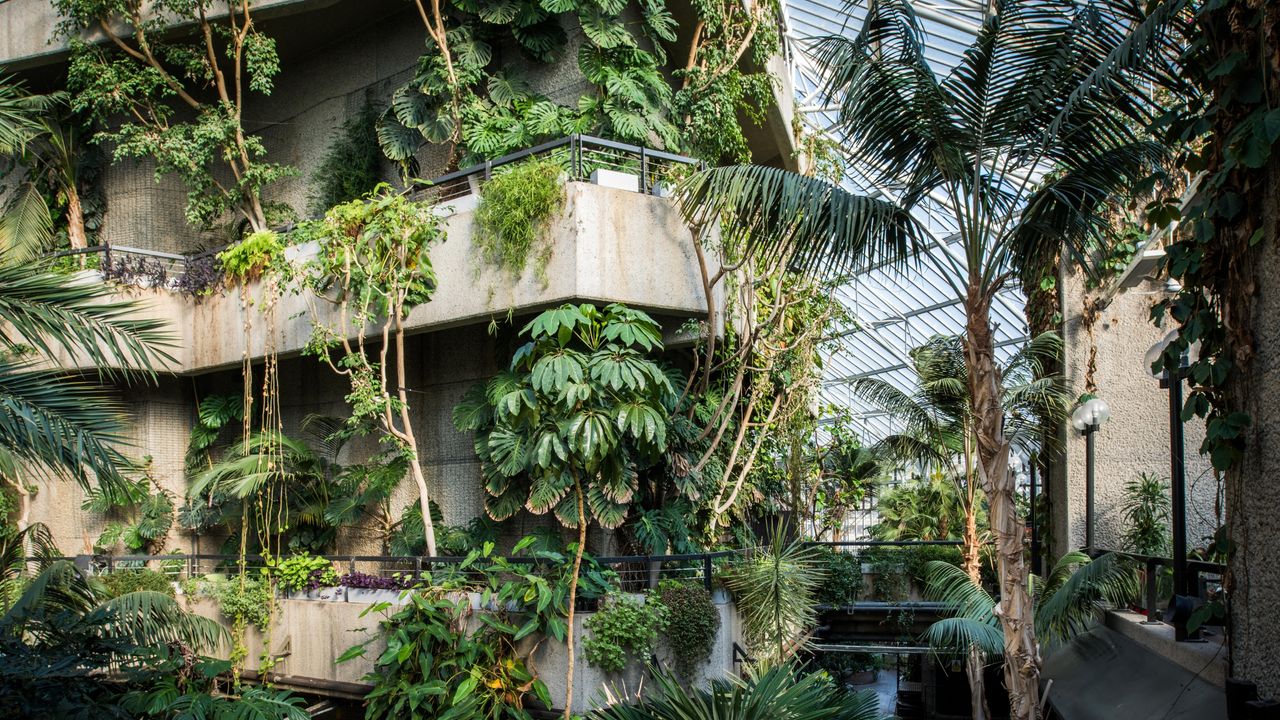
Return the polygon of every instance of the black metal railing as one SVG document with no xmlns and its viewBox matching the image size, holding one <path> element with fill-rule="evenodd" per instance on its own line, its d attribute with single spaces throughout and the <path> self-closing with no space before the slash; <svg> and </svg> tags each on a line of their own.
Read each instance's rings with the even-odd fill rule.
<svg viewBox="0 0 1280 720">
<path fill-rule="evenodd" d="M 412 193 L 415 199 L 430 200 L 439 205 L 454 203 L 469 195 L 477 195 L 484 183 L 522 161 L 535 157 L 558 157 L 569 180 L 596 181 L 654 196 L 668 196 L 678 181 L 705 165 L 701 161 L 680 155 L 587 135 L 575 134 L 512 153 L 440 176 L 416 186 Z M 109 279 L 143 287 L 156 287 L 196 294 L 213 285 L 219 275 L 216 256 L 226 245 L 191 253 L 174 253 L 105 243 L 87 248 L 60 251 L 49 255 L 51 259 L 76 256 L 94 256 L 90 268 L 99 270 Z M 610 179 L 603 179 L 602 172 L 618 173 Z M 275 228 L 284 233 L 292 227 L 287 225 Z"/>
<path fill-rule="evenodd" d="M 1125 557 L 1141 565 L 1145 570 L 1145 581 L 1142 593 L 1142 607 L 1147 618 L 1145 622 L 1149 624 L 1162 623 L 1160 590 L 1158 581 L 1161 568 L 1174 568 L 1174 562 L 1172 558 L 1104 549 L 1098 549 L 1093 552 L 1095 556 L 1110 553 L 1120 557 Z M 1208 595 L 1204 581 L 1209 575 L 1220 579 L 1225 573 L 1227 568 L 1223 564 L 1200 560 L 1188 559 L 1185 564 L 1188 574 L 1187 587 L 1195 589 L 1199 600 L 1205 600 Z"/>
<path fill-rule="evenodd" d="M 747 551 L 718 551 L 720 552 L 665 555 L 600 556 L 591 558 L 596 565 L 616 573 L 621 591 L 638 592 L 656 587 L 663 579 L 702 584 L 708 591 L 712 590 L 717 564 Z M 73 561 L 88 572 L 109 573 L 124 570 L 146 568 L 162 572 L 177 580 L 214 573 L 237 572 L 243 567 L 246 571 L 255 572 L 268 566 L 262 555 L 245 555 L 205 554 L 135 554 L 121 555 L 103 554 L 59 558 Z M 460 556 L 332 555 L 321 556 L 333 564 L 339 574 L 363 573 L 385 578 L 400 577 L 413 581 L 453 572 L 467 559 Z M 504 558 L 512 564 L 551 564 L 550 559 L 518 556 Z M 483 579 L 482 571 L 474 568 L 458 571 L 457 577 L 479 581 Z M 33 564 L 40 561 L 35 558 L 28 558 Z"/>
</svg>

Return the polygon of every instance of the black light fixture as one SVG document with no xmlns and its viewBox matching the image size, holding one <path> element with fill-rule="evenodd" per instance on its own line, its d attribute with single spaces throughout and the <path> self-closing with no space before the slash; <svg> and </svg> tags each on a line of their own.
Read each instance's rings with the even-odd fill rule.
<svg viewBox="0 0 1280 720">
<path fill-rule="evenodd" d="M 1111 416 L 1110 406 L 1101 398 L 1093 397 L 1077 407 L 1073 413 L 1071 420 L 1073 427 L 1084 435 L 1086 442 L 1086 552 L 1092 554 L 1095 547 L 1095 487 L 1096 483 L 1095 466 L 1095 452 L 1094 435 Z"/>
<path fill-rule="evenodd" d="M 1161 388 L 1168 390 L 1170 449 L 1171 520 L 1173 581 L 1173 597 L 1170 604 L 1172 624 L 1175 628 L 1175 639 L 1180 641 L 1197 639 L 1199 634 L 1188 634 L 1186 627 L 1186 613 L 1175 612 L 1179 606 L 1189 605 L 1193 590 L 1189 583 L 1190 575 L 1187 569 L 1185 447 L 1182 417 L 1183 401 L 1182 386 L 1186 370 L 1199 356 L 1199 342 L 1192 343 L 1181 356 L 1179 366 L 1172 368 L 1167 367 L 1157 375 L 1153 368 L 1177 336 L 1177 331 L 1171 331 L 1148 350 L 1144 358 L 1145 369 L 1151 376 L 1159 378 Z M 1179 599 L 1188 599 L 1180 604 Z"/>
</svg>

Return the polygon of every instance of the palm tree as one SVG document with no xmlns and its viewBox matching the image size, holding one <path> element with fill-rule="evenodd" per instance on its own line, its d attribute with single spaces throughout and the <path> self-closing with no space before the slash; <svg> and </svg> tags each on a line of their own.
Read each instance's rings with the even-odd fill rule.
<svg viewBox="0 0 1280 720">
<path fill-rule="evenodd" d="M 893 384 L 876 377 L 855 378 L 849 387 L 856 395 L 888 412 L 900 425 L 899 432 L 883 437 L 872 448 L 894 462 L 917 465 L 931 476 L 935 471 L 956 484 L 964 514 L 965 570 L 977 581 L 980 543 L 976 524 L 978 501 L 974 464 L 977 442 L 962 338 L 938 335 L 909 352 L 918 383 L 914 392 L 906 393 Z M 1011 447 L 1027 454 L 1040 449 L 1046 427 L 1054 427 L 1064 418 L 1069 401 L 1063 377 L 1044 375 L 1045 361 L 1061 352 L 1061 340 L 1052 333 L 1043 333 L 1018 350 L 999 369 L 1002 380 L 1004 424 Z"/>
<path fill-rule="evenodd" d="M 836 131 L 842 135 L 847 167 L 856 168 L 897 201 L 858 196 L 823 181 L 761 166 L 716 168 L 694 176 L 682 187 L 681 204 L 689 222 L 702 227 L 719 215 L 754 251 L 812 270 L 851 270 L 872 263 L 899 264 L 920 247 L 921 232 L 908 213 L 930 209 L 951 217 L 965 268 L 950 283 L 965 312 L 964 358 L 976 446 L 976 475 L 991 504 L 990 523 L 996 535 L 1006 676 L 1015 719 L 1030 720 L 1037 712 L 1039 663 L 1024 547 L 1025 526 L 1017 512 L 1001 374 L 996 363 L 990 308 L 998 292 L 1024 268 L 1042 267 L 1059 252 L 1088 267 L 1090 245 L 1104 235 L 1106 203 L 1127 195 L 1159 165 L 1165 150 L 1141 134 L 1157 104 L 1153 96 L 1164 77 L 1141 78 L 1148 68 L 1169 67 L 1179 50 L 1169 33 L 1177 3 L 1159 5 L 1147 16 L 1134 4 L 1061 0 L 1000 0 L 983 6 L 984 22 L 957 66 L 941 78 L 925 59 L 924 32 L 908 0 L 871 0 L 861 30 L 852 37 L 827 37 L 818 44 L 818 60 L 825 70 L 827 100 L 838 107 Z"/>
<path fill-rule="evenodd" d="M 122 432 L 128 421 L 126 408 L 98 382 L 78 371 L 61 368 L 67 363 L 85 364 L 109 381 L 130 381 L 139 377 L 152 378 L 159 364 L 173 360 L 162 349 L 171 344 L 162 320 L 135 317 L 138 303 L 117 299 L 111 287 L 93 279 L 45 273 L 0 259 L 0 388 L 0 448 L 21 463 L 45 469 L 58 476 L 74 479 L 88 489 L 92 480 L 105 487 L 118 485 L 133 465 L 118 449 L 128 443 Z"/>
<path fill-rule="evenodd" d="M 886 410 L 902 422 L 903 430 L 880 441 L 875 448 L 899 462 L 912 462 L 937 471 L 956 484 L 956 492 L 964 513 L 963 545 L 964 557 L 963 570 L 974 584 L 980 583 L 979 555 L 982 546 L 977 527 L 979 500 L 973 460 L 977 443 L 963 342 L 958 336 L 936 336 L 910 352 L 919 385 L 914 393 L 908 394 L 880 378 L 866 377 L 855 380 L 851 387 L 855 393 Z M 1062 347 L 1058 336 L 1046 332 L 1033 339 L 1010 358 L 1000 370 L 1003 394 L 1004 425 L 1011 446 L 1027 453 L 1038 449 L 1047 428 L 1055 427 L 1065 416 L 1069 400 L 1063 377 L 1044 375 L 1044 361 L 1057 355 Z M 982 653 L 975 645 L 968 654 L 967 673 L 970 686 L 973 717 L 977 720 L 990 716 L 986 703 Z"/>
<path fill-rule="evenodd" d="M 1109 553 L 1092 560 L 1084 552 L 1072 551 L 1060 558 L 1046 578 L 1030 575 L 1031 596 L 1036 608 L 1035 618 L 1037 637 L 1048 646 L 1058 645 L 1087 630 L 1100 618 L 1107 607 L 1123 606 L 1138 594 L 1135 569 L 1120 556 Z M 997 601 L 979 584 L 974 582 L 960 569 L 946 562 L 928 562 L 926 574 L 926 591 L 929 596 L 952 607 L 952 616 L 935 622 L 926 632 L 925 638 L 934 650 L 960 652 L 975 646 L 992 655 L 998 655 L 1004 651 L 1004 639 L 997 616 Z"/>
</svg>

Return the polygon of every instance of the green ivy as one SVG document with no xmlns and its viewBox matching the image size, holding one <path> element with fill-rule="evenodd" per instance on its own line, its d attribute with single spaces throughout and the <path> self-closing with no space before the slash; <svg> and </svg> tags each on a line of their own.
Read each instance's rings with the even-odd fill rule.
<svg viewBox="0 0 1280 720">
<path fill-rule="evenodd" d="M 1206 433 L 1200 449 L 1216 470 L 1225 471 L 1237 465 L 1245 446 L 1245 432 L 1253 420 L 1229 394 L 1229 385 L 1253 354 L 1251 300 L 1258 243 L 1264 239 L 1263 214 L 1255 211 L 1266 203 L 1263 178 L 1275 161 L 1274 151 L 1280 136 L 1280 109 L 1274 108 L 1267 89 L 1274 61 L 1266 44 L 1270 5 L 1226 0 L 1213 0 L 1197 7 L 1190 43 L 1181 64 L 1185 79 L 1195 87 L 1185 105 L 1164 119 L 1168 142 L 1189 148 L 1181 164 L 1188 175 L 1201 174 L 1195 194 L 1183 209 L 1178 198 L 1162 198 L 1147 206 L 1148 219 L 1159 228 L 1181 220 L 1162 262 L 1164 270 L 1181 285 L 1177 294 L 1152 308 L 1152 319 L 1157 325 L 1172 324 L 1178 335 L 1152 369 L 1179 368 L 1181 357 L 1193 343 L 1200 343 L 1198 356 L 1183 373 L 1191 385 L 1181 416 L 1185 422 L 1196 415 L 1205 419 Z"/>
<path fill-rule="evenodd" d="M 561 178 L 565 170 L 555 158 L 538 158 L 521 162 L 496 175 L 484 184 L 475 218 L 477 230 L 474 242 L 488 262 L 518 279 L 522 275 L 531 256 L 535 262 L 535 276 L 545 285 L 547 281 L 546 270 L 553 248 L 545 241 L 548 223 L 562 209 L 565 199 L 565 191 Z"/>
<path fill-rule="evenodd" d="M 664 641 L 673 653 L 677 675 L 691 678 L 709 658 L 721 626 L 720 614 L 706 588 L 700 585 L 665 579 L 659 586 L 656 598 L 666 610 L 667 619 L 663 635 Z"/>
<path fill-rule="evenodd" d="M 615 595 L 606 598 L 597 612 L 588 618 L 584 624 L 590 635 L 584 639 L 583 646 L 587 661 L 607 672 L 622 672 L 630 661 L 645 662 L 652 653 L 659 633 L 666 628 L 669 616 L 667 608 L 651 594 L 642 598 L 625 595 Z"/>
</svg>

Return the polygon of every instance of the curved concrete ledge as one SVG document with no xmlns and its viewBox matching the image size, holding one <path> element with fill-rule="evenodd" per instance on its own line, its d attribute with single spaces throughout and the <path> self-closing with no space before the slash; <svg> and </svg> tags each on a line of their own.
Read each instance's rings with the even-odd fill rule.
<svg viewBox="0 0 1280 720">
<path fill-rule="evenodd" d="M 566 302 L 623 303 L 659 315 L 668 334 L 678 330 L 671 318 L 705 317 L 706 303 L 692 237 L 671 200 L 579 182 L 568 182 L 564 210 L 551 223 L 545 240 L 552 248 L 542 281 L 532 260 L 518 279 L 483 262 L 473 242 L 475 227 L 473 208 L 453 213 L 445 220 L 447 239 L 430 252 L 439 285 L 431 301 L 414 309 L 405 324 L 410 334 L 421 333 L 524 315 Z M 248 288 L 255 306 L 245 311 L 238 288 L 228 288 L 212 296 L 194 300 L 166 290 L 132 288 L 121 291 L 144 302 L 143 315 L 167 319 L 175 338 L 174 361 L 167 369 L 178 374 L 196 374 L 239 366 L 246 351 L 245 322 L 249 321 L 248 352 L 252 358 L 262 357 L 273 342 L 275 351 L 284 358 L 298 353 L 306 346 L 316 320 L 336 327 L 340 322 L 334 307 L 304 290 L 285 291 L 274 312 L 274 332 L 268 332 L 269 321 L 260 308 L 264 293 L 260 282 Z M 85 366 L 74 358 L 63 357 L 64 367 Z M 294 251 L 298 263 L 306 253 Z"/>
</svg>

